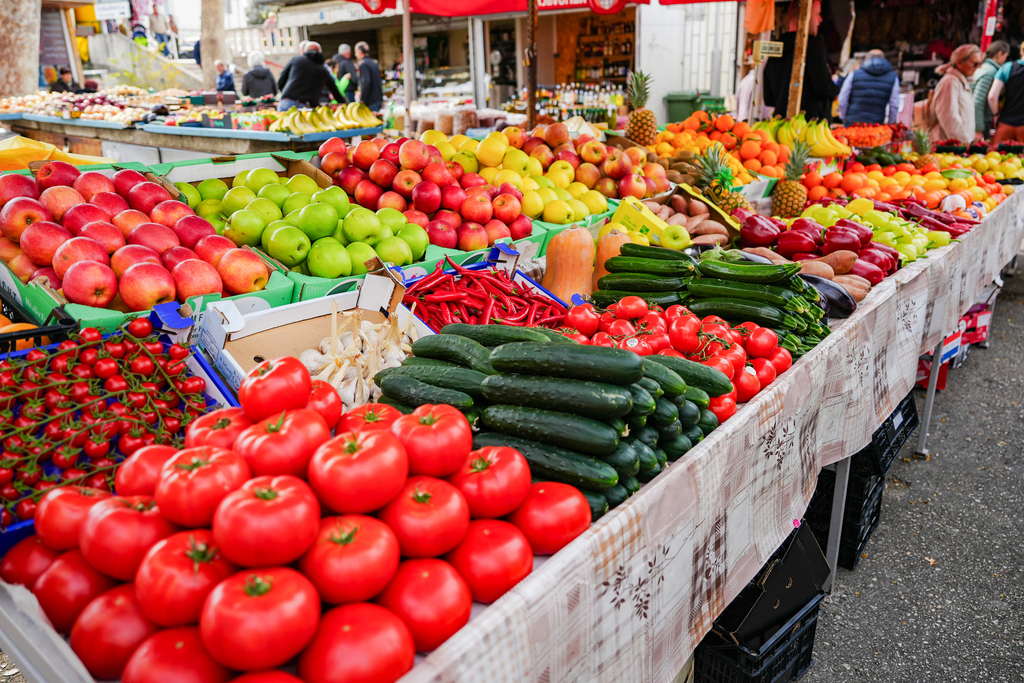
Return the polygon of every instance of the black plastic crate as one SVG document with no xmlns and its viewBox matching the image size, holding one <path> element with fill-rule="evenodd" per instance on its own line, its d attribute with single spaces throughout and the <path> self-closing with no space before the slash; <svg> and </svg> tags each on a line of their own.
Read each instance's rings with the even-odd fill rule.
<svg viewBox="0 0 1024 683">
<path fill-rule="evenodd" d="M 839 566 L 852 570 L 856 567 L 864 548 L 878 525 L 885 480 L 878 476 L 864 476 L 851 471 L 848 482 L 840 541 Z M 820 546 L 826 549 L 830 529 L 832 500 L 835 487 L 835 471 L 822 470 L 819 476 L 817 488 L 805 516 L 805 522 L 810 528 Z"/>
<path fill-rule="evenodd" d="M 817 595 L 781 628 L 760 649 L 752 650 L 740 645 L 724 641 L 718 634 L 710 632 L 695 650 L 694 683 L 784 683 L 799 679 L 812 664 L 812 653 L 820 605 L 823 595 Z"/>
<path fill-rule="evenodd" d="M 0 355 L 4 355 L 17 350 L 18 342 L 32 340 L 34 346 L 42 346 L 48 343 L 58 343 L 67 339 L 69 335 L 77 329 L 78 323 L 60 308 L 53 308 L 42 325 L 30 314 L 4 291 L 0 289 L 0 312 L 14 323 L 29 323 L 40 327 L 23 331 L 0 334 Z M 43 337 L 49 338 L 47 342 Z"/>
<path fill-rule="evenodd" d="M 859 527 L 858 535 L 846 538 L 846 528 L 844 524 L 844 537 L 841 541 L 837 561 L 839 566 L 852 571 L 856 568 L 862 558 L 863 552 L 880 522 L 881 500 L 879 496 L 878 503 L 866 525 Z"/>
<path fill-rule="evenodd" d="M 859 474 L 884 476 L 891 467 L 898 453 L 919 425 L 919 420 L 913 393 L 909 393 L 900 403 L 895 410 L 874 433 L 870 444 L 853 456 L 851 471 Z"/>
</svg>

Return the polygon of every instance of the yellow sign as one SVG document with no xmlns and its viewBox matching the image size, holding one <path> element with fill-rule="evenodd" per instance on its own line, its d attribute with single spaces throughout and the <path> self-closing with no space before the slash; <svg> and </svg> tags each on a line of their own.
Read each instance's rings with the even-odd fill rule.
<svg viewBox="0 0 1024 683">
<path fill-rule="evenodd" d="M 753 61 L 758 63 L 767 57 L 781 57 L 783 53 L 783 43 L 778 41 L 753 41 L 752 54 Z"/>
</svg>

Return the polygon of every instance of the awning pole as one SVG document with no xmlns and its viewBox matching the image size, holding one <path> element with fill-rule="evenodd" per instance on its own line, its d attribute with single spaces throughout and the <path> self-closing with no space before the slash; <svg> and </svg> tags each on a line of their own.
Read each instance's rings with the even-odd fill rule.
<svg viewBox="0 0 1024 683">
<path fill-rule="evenodd" d="M 412 128 L 411 109 L 414 93 L 415 74 L 416 68 L 414 55 L 410 4 L 409 0 L 405 0 L 403 4 L 403 17 L 402 21 L 405 104 L 406 111 L 405 116 L 405 136 L 412 138 Z"/>
<path fill-rule="evenodd" d="M 813 0 L 800 0 L 800 6 L 799 19 L 796 34 L 789 97 L 788 101 L 787 118 L 792 118 L 799 114 L 802 95 L 810 17 L 813 4 Z"/>
<path fill-rule="evenodd" d="M 537 0 L 528 0 L 527 32 L 526 49 L 524 64 L 527 69 L 527 112 L 528 118 L 527 123 L 528 129 L 532 130 L 536 124 L 537 63 L 536 65 L 538 23 Z"/>
</svg>

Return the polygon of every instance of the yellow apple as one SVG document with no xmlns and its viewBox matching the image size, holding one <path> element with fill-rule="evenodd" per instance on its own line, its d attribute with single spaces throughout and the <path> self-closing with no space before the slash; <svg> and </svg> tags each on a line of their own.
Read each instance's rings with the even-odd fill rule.
<svg viewBox="0 0 1024 683">
<path fill-rule="evenodd" d="M 649 246 L 650 244 L 649 238 L 645 235 L 639 232 L 633 231 L 628 231 L 627 233 L 630 238 L 631 242 L 645 246 Z"/>
<path fill-rule="evenodd" d="M 588 191 L 588 188 L 580 182 L 573 182 L 566 188 L 572 196 L 572 197 L 576 199 L 580 199 L 583 194 Z"/>
<path fill-rule="evenodd" d="M 434 145 L 438 150 L 445 161 L 451 161 L 457 153 L 456 148 L 446 141 L 441 141 Z"/>
<path fill-rule="evenodd" d="M 532 178 L 527 177 L 522 179 L 522 190 L 537 190 L 540 186 L 537 181 Z"/>
<path fill-rule="evenodd" d="M 476 151 L 478 160 L 483 166 L 492 167 L 496 167 L 501 164 L 508 145 L 495 138 L 489 137 L 481 141 Z"/>
<path fill-rule="evenodd" d="M 510 147 L 506 149 L 501 165 L 503 169 L 514 171 L 521 176 L 526 176 L 529 169 L 529 156 L 520 149 Z"/>
<path fill-rule="evenodd" d="M 591 214 L 598 214 L 608 211 L 607 198 L 599 192 L 594 190 L 588 190 L 579 198 L 589 209 Z M 612 225 L 619 226 L 622 231 L 627 231 L 619 224 L 616 223 Z"/>
<path fill-rule="evenodd" d="M 501 184 L 493 182 L 498 174 L 500 169 L 492 166 L 480 168 L 479 175 L 490 184 L 494 185 Z"/>
<path fill-rule="evenodd" d="M 545 177 L 549 179 L 555 187 L 564 189 L 568 187 L 571 181 L 571 177 L 559 170 L 549 170 Z"/>
<path fill-rule="evenodd" d="M 536 192 L 542 199 L 546 205 L 551 202 L 558 200 L 558 196 L 552 188 L 540 187 Z"/>
<path fill-rule="evenodd" d="M 573 213 L 572 209 L 567 202 L 560 200 L 555 200 L 546 205 L 542 215 L 545 222 L 557 224 L 567 224 L 573 221 Z"/>
<path fill-rule="evenodd" d="M 521 190 L 523 189 L 523 178 L 517 171 L 505 169 L 504 168 L 497 173 L 492 182 L 493 185 L 498 186 L 506 182 L 516 187 Z"/>
<path fill-rule="evenodd" d="M 550 179 L 545 177 L 542 174 L 537 176 L 532 176 L 531 179 L 541 188 L 554 188 L 554 183 Z"/>
<path fill-rule="evenodd" d="M 432 129 L 424 132 L 421 136 L 420 140 L 427 145 L 432 145 L 436 147 L 439 142 L 448 142 L 447 136 L 440 131 Z"/>
<path fill-rule="evenodd" d="M 523 193 L 523 199 L 521 203 L 521 211 L 532 219 L 539 217 L 542 213 L 546 203 L 538 191 L 528 190 Z"/>
<path fill-rule="evenodd" d="M 573 198 L 566 189 L 558 187 L 552 189 L 556 196 L 556 198 L 562 201 L 568 201 Z"/>
<path fill-rule="evenodd" d="M 537 176 L 542 176 L 544 173 L 544 169 L 542 165 L 538 159 L 532 156 L 528 158 L 529 170 L 528 175 L 532 177 Z"/>
<path fill-rule="evenodd" d="M 460 144 L 457 148 L 460 151 L 470 151 L 475 154 L 477 150 L 480 143 L 475 140 L 467 138 L 464 142 Z"/>
<path fill-rule="evenodd" d="M 458 150 L 464 142 L 471 139 L 464 135 L 454 135 L 448 139 L 449 144 L 450 144 Z"/>
<path fill-rule="evenodd" d="M 463 168 L 465 173 L 477 173 L 479 170 L 479 164 L 476 156 L 474 152 L 469 150 L 460 150 L 452 160 L 460 164 Z"/>
<path fill-rule="evenodd" d="M 565 173 L 568 177 L 570 181 L 574 180 L 575 170 L 569 162 L 564 160 L 556 160 L 548 167 L 548 173 L 554 170 Z"/>
<path fill-rule="evenodd" d="M 598 239 L 600 239 L 610 232 L 611 230 L 616 229 L 623 233 L 628 233 L 627 229 L 620 223 L 614 222 L 609 220 L 599 229 Z"/>
<path fill-rule="evenodd" d="M 573 212 L 573 221 L 581 221 L 590 214 L 589 208 L 584 203 L 577 199 L 569 199 L 566 203 L 569 205 Z"/>
</svg>

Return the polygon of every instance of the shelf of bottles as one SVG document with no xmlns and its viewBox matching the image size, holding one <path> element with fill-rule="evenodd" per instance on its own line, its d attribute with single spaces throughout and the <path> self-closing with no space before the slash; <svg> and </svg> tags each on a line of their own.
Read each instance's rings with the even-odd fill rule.
<svg viewBox="0 0 1024 683">
<path fill-rule="evenodd" d="M 635 22 L 629 21 L 606 22 L 597 16 L 581 21 L 581 32 L 577 39 L 574 78 L 578 81 L 590 83 L 606 82 L 619 83 L 625 82 L 632 67 L 635 47 Z"/>
<path fill-rule="evenodd" d="M 626 96 L 624 87 L 617 85 L 599 85 L 579 82 L 551 87 L 542 87 L 537 90 L 537 111 L 540 116 L 547 116 L 559 121 L 563 121 L 578 115 L 591 123 L 614 122 L 619 109 L 625 102 Z M 516 98 L 502 105 L 504 110 L 523 114 L 527 113 L 527 90 L 522 88 Z"/>
</svg>

